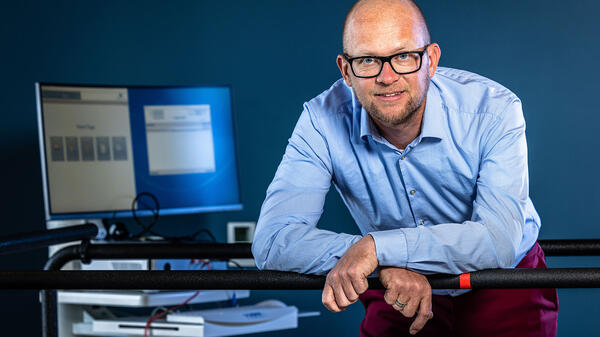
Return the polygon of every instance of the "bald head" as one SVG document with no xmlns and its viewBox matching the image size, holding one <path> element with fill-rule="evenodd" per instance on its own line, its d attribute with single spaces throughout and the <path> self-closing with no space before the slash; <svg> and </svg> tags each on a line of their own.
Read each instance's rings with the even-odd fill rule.
<svg viewBox="0 0 600 337">
<path fill-rule="evenodd" d="M 420 47 L 430 43 L 430 36 L 426 21 L 419 7 L 411 0 L 358 0 L 349 11 L 346 17 L 343 30 L 343 49 L 346 54 L 350 53 L 349 49 L 352 47 L 356 36 L 361 34 L 364 29 L 371 29 L 374 27 L 386 30 L 388 25 L 399 25 L 410 31 L 415 43 Z"/>
</svg>

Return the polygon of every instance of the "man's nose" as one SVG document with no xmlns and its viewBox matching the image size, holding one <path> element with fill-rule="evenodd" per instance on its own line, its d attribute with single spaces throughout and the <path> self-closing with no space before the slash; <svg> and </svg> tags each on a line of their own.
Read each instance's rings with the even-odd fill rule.
<svg viewBox="0 0 600 337">
<path fill-rule="evenodd" d="M 400 75 L 395 72 L 392 68 L 390 63 L 388 62 L 384 62 L 380 73 L 377 77 L 377 82 L 384 84 L 390 84 L 396 81 L 397 81 L 400 76 Z"/>
</svg>

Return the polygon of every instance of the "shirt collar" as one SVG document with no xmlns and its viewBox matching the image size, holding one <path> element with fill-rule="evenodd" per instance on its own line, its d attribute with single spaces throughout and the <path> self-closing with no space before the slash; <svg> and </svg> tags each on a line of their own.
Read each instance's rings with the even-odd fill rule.
<svg viewBox="0 0 600 337">
<path fill-rule="evenodd" d="M 439 90 L 433 81 L 430 84 L 427 95 L 427 98 L 420 137 L 421 139 L 426 138 L 433 138 L 442 139 L 444 134 L 444 130 L 443 126 L 444 122 L 444 109 Z"/>
<path fill-rule="evenodd" d="M 427 98 L 421 133 L 417 138 L 435 138 L 442 139 L 444 134 L 443 123 L 444 119 L 443 110 L 443 106 L 439 90 L 433 82 L 431 82 L 427 93 Z M 359 122 L 360 138 L 365 140 L 368 135 L 376 139 L 380 139 L 381 137 L 368 113 L 358 101 L 355 94 L 353 92 L 352 97 L 353 108 L 357 111 L 359 108 Z"/>
<path fill-rule="evenodd" d="M 376 128 L 367 111 L 360 105 L 360 135 L 361 139 L 365 140 L 368 135 L 375 138 L 379 138 L 380 136 Z"/>
</svg>

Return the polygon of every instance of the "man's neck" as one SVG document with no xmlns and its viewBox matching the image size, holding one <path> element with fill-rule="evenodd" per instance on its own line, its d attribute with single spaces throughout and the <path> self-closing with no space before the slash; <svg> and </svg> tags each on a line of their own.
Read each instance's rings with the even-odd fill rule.
<svg viewBox="0 0 600 337">
<path fill-rule="evenodd" d="M 425 107 L 425 101 L 421 106 L 408 121 L 398 125 L 387 125 L 372 117 L 372 119 L 378 130 L 380 135 L 397 148 L 401 150 L 405 149 L 420 133 Z"/>
</svg>

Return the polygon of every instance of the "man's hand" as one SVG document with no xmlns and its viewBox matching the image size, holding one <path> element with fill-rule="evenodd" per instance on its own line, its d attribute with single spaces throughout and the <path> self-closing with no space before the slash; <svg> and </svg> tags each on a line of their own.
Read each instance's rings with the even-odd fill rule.
<svg viewBox="0 0 600 337">
<path fill-rule="evenodd" d="M 433 318 L 432 307 L 432 293 L 430 285 L 425 276 L 402 268 L 392 267 L 382 267 L 379 271 L 380 279 L 386 290 L 384 297 L 385 301 L 399 311 L 406 317 L 413 317 L 417 313 L 417 317 L 409 329 L 410 334 L 415 334 L 423 328 L 429 319 Z M 405 306 L 401 307 L 395 302 L 405 303 Z"/>
<path fill-rule="evenodd" d="M 358 296 L 368 289 L 367 276 L 371 274 L 376 268 L 378 264 L 374 241 L 371 235 L 367 235 L 350 247 L 327 276 L 325 286 L 322 295 L 322 301 L 325 307 L 331 311 L 336 312 L 341 311 L 358 300 Z"/>
</svg>

